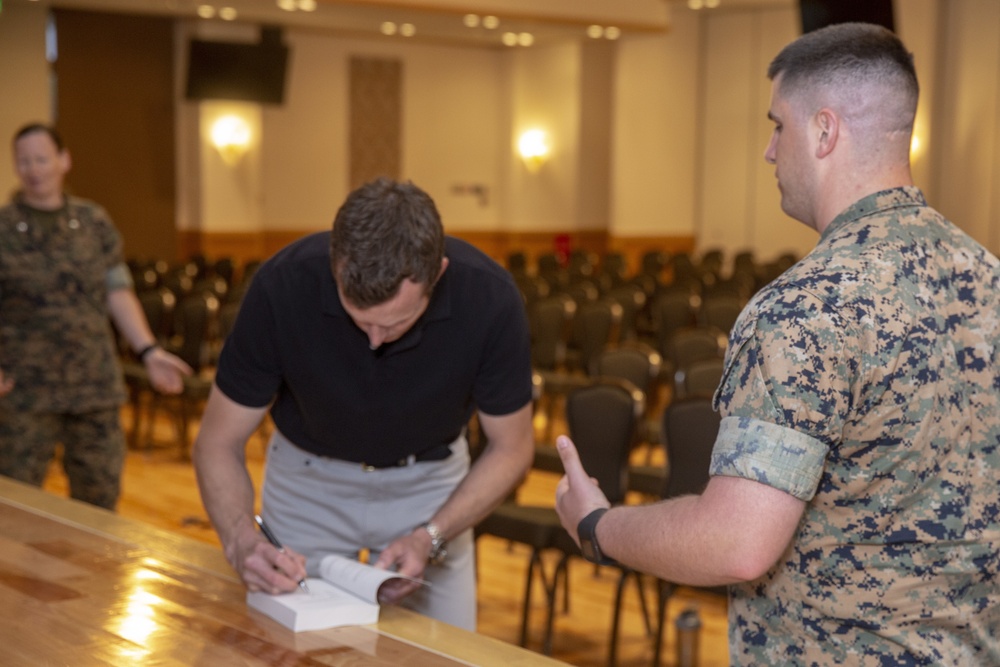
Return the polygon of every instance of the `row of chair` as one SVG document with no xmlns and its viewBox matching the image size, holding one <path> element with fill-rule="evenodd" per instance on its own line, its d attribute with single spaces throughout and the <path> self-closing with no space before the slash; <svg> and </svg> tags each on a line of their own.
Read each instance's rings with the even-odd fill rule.
<svg viewBox="0 0 1000 667">
<path fill-rule="evenodd" d="M 624 503 L 628 492 L 635 489 L 630 478 L 637 472 L 629 463 L 638 427 L 645 410 L 645 395 L 634 384 L 621 378 L 597 377 L 567 391 L 565 407 L 566 426 L 587 472 L 595 477 L 613 505 Z M 564 609 L 569 604 L 568 571 L 571 559 L 580 556 L 576 543 L 562 527 L 553 507 L 520 504 L 515 495 L 502 504 L 476 527 L 477 536 L 488 535 L 527 545 L 530 551 L 524 588 L 520 641 L 522 646 L 528 643 L 532 591 L 540 581 L 545 597 L 546 616 L 542 644 L 544 653 L 550 654 L 560 592 Z M 700 491 L 707 482 L 710 454 L 719 428 L 719 419 L 707 397 L 693 397 L 672 402 L 663 412 L 661 435 L 667 454 L 667 465 L 655 473 L 647 473 L 644 490 L 657 499 Z M 623 600 L 628 581 L 636 582 L 647 627 L 655 639 L 655 656 L 657 665 L 663 636 L 665 606 L 674 589 L 672 582 L 657 581 L 657 622 L 654 630 L 647 609 L 642 574 L 620 566 L 609 641 L 609 665 L 615 666 Z M 556 564 L 546 571 L 543 555 L 549 552 L 557 554 Z M 556 470 L 551 454 L 545 468 Z M 555 449 L 550 445 L 539 445 L 538 449 Z"/>
<path fill-rule="evenodd" d="M 174 418 L 182 459 L 188 456 L 190 441 L 190 425 L 198 415 L 211 387 L 218 352 L 236 317 L 246 284 L 252 276 L 255 264 L 245 266 L 241 281 L 235 283 L 230 263 L 221 259 L 210 267 L 204 262 L 193 260 L 171 267 L 165 262 L 131 263 L 138 299 L 152 331 L 163 348 L 177 355 L 193 369 L 193 375 L 184 379 L 184 387 L 180 396 L 164 396 L 152 390 L 144 365 L 135 358 L 122 342 L 122 365 L 132 411 L 131 445 L 150 447 L 153 440 L 153 427 L 159 410 L 165 410 Z"/>
</svg>

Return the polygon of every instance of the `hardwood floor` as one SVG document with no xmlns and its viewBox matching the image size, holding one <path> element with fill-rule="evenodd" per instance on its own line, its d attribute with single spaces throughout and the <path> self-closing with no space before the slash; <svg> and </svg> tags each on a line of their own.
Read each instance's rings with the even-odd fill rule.
<svg viewBox="0 0 1000 667">
<path fill-rule="evenodd" d="M 161 419 L 156 422 L 153 447 L 129 449 L 118 513 L 208 543 L 219 544 L 201 505 L 191 464 L 181 459 L 176 443 L 176 430 L 171 422 Z M 570 610 L 555 617 L 552 657 L 580 667 L 596 667 L 608 664 L 608 644 L 618 572 L 615 568 L 597 568 L 581 560 L 570 565 Z M 528 549 L 484 535 L 479 542 L 479 633 L 516 644 L 519 639 L 523 592 L 528 556 Z M 682 588 L 668 604 L 668 627 L 661 664 L 668 667 L 676 664 L 673 620 L 686 608 L 697 607 L 702 621 L 699 666 L 722 667 L 729 664 L 726 633 L 726 602 L 718 595 Z M 652 640 L 646 633 L 635 586 L 627 590 L 620 634 L 617 664 L 621 667 L 645 667 L 652 664 Z M 533 470 L 519 492 L 523 501 L 551 505 L 559 475 Z M 540 585 L 533 594 L 529 648 L 540 651 L 545 619 L 544 597 Z M 266 432 L 250 442 L 247 455 L 251 476 L 258 488 L 262 478 Z M 66 482 L 60 468 L 54 462 L 44 488 L 59 495 L 66 495 Z M 123 409 L 123 422 L 128 428 L 132 423 L 128 408 Z M 647 591 L 651 610 L 655 604 L 651 581 Z"/>
</svg>

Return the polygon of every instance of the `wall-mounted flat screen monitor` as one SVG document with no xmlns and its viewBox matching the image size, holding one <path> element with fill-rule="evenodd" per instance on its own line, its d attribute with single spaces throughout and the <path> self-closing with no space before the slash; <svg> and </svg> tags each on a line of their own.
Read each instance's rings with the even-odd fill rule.
<svg viewBox="0 0 1000 667">
<path fill-rule="evenodd" d="M 247 101 L 268 104 L 282 104 L 284 99 L 285 77 L 289 53 L 288 47 L 272 40 L 259 43 L 216 42 L 193 39 L 190 43 L 186 87 L 186 98 L 193 100 L 209 100 L 213 99 Z"/>
<path fill-rule="evenodd" d="M 894 31 L 893 9 L 892 0 L 799 0 L 803 34 L 831 24 L 849 22 L 863 22 L 877 24 Z"/>
</svg>

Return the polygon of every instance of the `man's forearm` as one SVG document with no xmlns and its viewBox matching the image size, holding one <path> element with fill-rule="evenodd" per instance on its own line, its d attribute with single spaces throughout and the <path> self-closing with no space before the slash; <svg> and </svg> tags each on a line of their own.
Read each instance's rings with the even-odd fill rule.
<svg viewBox="0 0 1000 667">
<path fill-rule="evenodd" d="M 500 418 L 486 418 L 495 422 L 486 427 L 489 444 L 473 465 L 467 475 L 442 507 L 431 518 L 447 537 L 451 537 L 476 524 L 493 510 L 523 479 L 532 462 L 534 441 L 531 423 L 531 408 L 529 404 L 519 412 Z"/>
<path fill-rule="evenodd" d="M 202 418 L 201 427 L 193 447 L 192 456 L 203 504 L 224 546 L 229 547 L 240 532 L 254 529 L 253 518 L 255 490 L 245 462 L 245 444 L 265 413 L 266 408 L 246 408 L 229 399 L 214 385 Z"/>
<path fill-rule="evenodd" d="M 231 452 L 214 450 L 207 446 L 195 447 L 193 457 L 202 501 L 212 523 L 224 546 L 230 543 L 240 531 L 248 528 L 253 530 L 254 492 L 253 484 L 245 465 L 245 461 L 233 456 Z"/>
<path fill-rule="evenodd" d="M 685 496 L 649 505 L 613 508 L 598 522 L 597 535 L 602 552 L 631 567 L 676 583 L 697 586 L 715 586 L 756 579 L 764 574 L 785 551 L 796 529 L 804 508 L 803 502 L 773 488 L 743 479 L 715 477 L 701 496 Z"/>
</svg>

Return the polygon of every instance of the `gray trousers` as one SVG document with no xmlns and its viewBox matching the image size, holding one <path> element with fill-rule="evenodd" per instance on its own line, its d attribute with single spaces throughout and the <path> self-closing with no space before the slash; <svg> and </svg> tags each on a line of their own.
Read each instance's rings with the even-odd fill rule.
<svg viewBox="0 0 1000 667">
<path fill-rule="evenodd" d="M 318 456 L 300 449 L 275 430 L 269 443 L 262 494 L 262 514 L 281 542 L 306 556 L 309 576 L 317 576 L 319 562 L 323 556 L 332 553 L 354 558 L 362 550 L 369 550 L 371 563 L 388 544 L 429 520 L 444 503 L 468 472 L 470 457 L 464 435 L 451 445 L 453 454 L 445 460 L 421 462 L 402 467 L 364 471 L 360 464 Z M 441 566 L 428 565 L 423 577 L 430 583 L 402 601 L 401 605 L 423 614 L 472 631 L 476 630 L 476 589 L 474 542 L 471 529 L 448 541 L 447 558 Z"/>
</svg>

